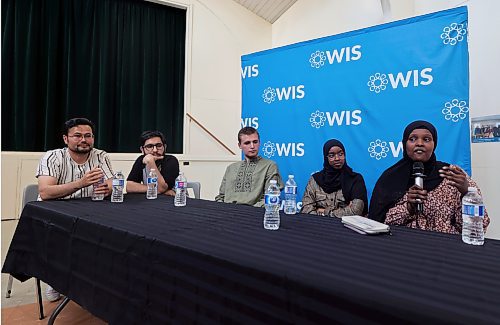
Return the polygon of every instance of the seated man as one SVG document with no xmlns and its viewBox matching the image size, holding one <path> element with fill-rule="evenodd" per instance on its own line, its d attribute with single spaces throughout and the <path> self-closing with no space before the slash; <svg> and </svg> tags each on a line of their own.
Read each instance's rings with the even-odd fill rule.
<svg viewBox="0 0 500 325">
<path fill-rule="evenodd" d="M 143 154 L 137 158 L 127 179 L 127 183 L 126 188 L 128 193 L 146 193 L 147 189 L 147 174 L 151 168 L 157 169 L 157 176 L 158 194 L 163 193 L 171 196 L 175 196 L 174 188 L 175 184 L 175 180 L 179 173 L 179 164 L 177 158 L 171 155 L 165 155 L 166 147 L 166 139 L 160 131 L 146 131 L 141 134 L 141 145 L 140 149 Z"/>
<path fill-rule="evenodd" d="M 63 199 L 89 197 L 95 192 L 106 196 L 111 193 L 111 189 L 113 174 L 112 167 L 108 156 L 105 151 L 93 148 L 94 140 L 94 124 L 89 120 L 85 118 L 74 118 L 65 122 L 63 130 L 63 140 L 67 147 L 48 151 L 41 160 L 37 169 L 36 176 L 38 179 L 39 195 L 42 200 L 55 199 Z M 104 184 L 94 190 L 92 185 L 100 181 L 103 175 L 106 180 Z"/>
<path fill-rule="evenodd" d="M 243 161 L 234 163 L 228 166 L 226 170 L 219 190 L 219 194 L 215 197 L 215 201 L 220 202 L 244 204 L 260 207 L 264 207 L 264 195 L 269 185 L 270 180 L 276 180 L 280 189 L 284 187 L 276 162 L 263 158 L 258 155 L 260 144 L 260 136 L 256 129 L 252 127 L 244 127 L 238 133 L 238 146 L 242 150 L 245 157 Z"/>
<path fill-rule="evenodd" d="M 89 120 L 85 118 L 74 118 L 65 122 L 63 129 L 63 140 L 67 147 L 48 151 L 43 157 L 40 162 L 37 169 L 36 175 L 38 182 L 39 195 L 42 200 L 57 199 L 64 199 L 90 197 L 94 191 L 99 194 L 109 195 L 111 192 L 113 173 L 110 161 L 106 152 L 98 149 L 93 148 L 94 140 L 94 124 Z M 49 301 L 55 301 L 60 298 L 60 294 L 48 285 L 46 292 L 47 297 Z M 104 175 L 106 182 L 94 189 L 93 185 L 101 180 Z"/>
</svg>

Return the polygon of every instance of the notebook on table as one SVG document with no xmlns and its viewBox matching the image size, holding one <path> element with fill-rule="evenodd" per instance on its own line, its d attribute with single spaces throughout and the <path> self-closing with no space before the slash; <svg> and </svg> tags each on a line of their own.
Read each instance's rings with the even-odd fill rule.
<svg viewBox="0 0 500 325">
<path fill-rule="evenodd" d="M 359 233 L 364 234 L 373 234 L 386 233 L 390 231 L 390 227 L 388 225 L 357 215 L 347 216 L 342 217 L 342 223 L 347 227 Z"/>
</svg>

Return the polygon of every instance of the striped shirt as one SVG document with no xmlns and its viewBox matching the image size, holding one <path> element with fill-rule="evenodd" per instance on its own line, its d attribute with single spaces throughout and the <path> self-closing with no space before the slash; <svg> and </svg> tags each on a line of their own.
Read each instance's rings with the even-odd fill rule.
<svg viewBox="0 0 500 325">
<path fill-rule="evenodd" d="M 106 179 L 110 179 L 114 175 L 108 155 L 105 151 L 93 148 L 90 152 L 89 156 L 86 162 L 82 164 L 77 164 L 70 156 L 68 148 L 49 150 L 41 160 L 37 168 L 36 177 L 43 176 L 51 176 L 57 178 L 57 184 L 66 184 L 83 178 L 84 174 L 94 168 L 101 166 Z M 93 189 L 92 185 L 78 190 L 71 194 L 62 198 L 63 199 L 89 197 L 92 195 Z"/>
</svg>

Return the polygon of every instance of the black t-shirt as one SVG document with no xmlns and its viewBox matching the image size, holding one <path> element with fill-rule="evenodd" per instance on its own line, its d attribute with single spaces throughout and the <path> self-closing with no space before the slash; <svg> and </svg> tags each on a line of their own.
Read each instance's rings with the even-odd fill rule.
<svg viewBox="0 0 500 325">
<path fill-rule="evenodd" d="M 169 189 L 173 189 L 175 185 L 175 180 L 179 173 L 179 164 L 177 158 L 171 155 L 164 155 L 164 158 L 155 162 L 159 170 L 165 181 L 168 185 Z M 139 183 L 144 183 L 145 173 L 145 166 L 142 162 L 145 155 L 140 155 L 134 163 L 131 171 L 128 176 L 127 181 L 133 181 Z"/>
</svg>

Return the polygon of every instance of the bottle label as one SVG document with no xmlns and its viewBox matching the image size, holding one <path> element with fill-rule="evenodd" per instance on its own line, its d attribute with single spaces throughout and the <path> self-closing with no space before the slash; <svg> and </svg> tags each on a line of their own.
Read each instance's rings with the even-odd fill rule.
<svg viewBox="0 0 500 325">
<path fill-rule="evenodd" d="M 150 184 L 154 183 L 155 185 L 157 182 L 157 178 L 155 177 L 148 177 L 147 179 L 147 183 Z"/>
<path fill-rule="evenodd" d="M 265 194 L 265 204 L 268 205 L 275 205 L 279 204 L 279 195 L 269 194 Z"/>
<path fill-rule="evenodd" d="M 105 180 L 103 176 L 99 181 L 93 184 L 93 188 L 99 187 L 101 185 L 105 182 Z"/>
<path fill-rule="evenodd" d="M 103 177 L 101 177 L 97 183 L 99 185 L 104 183 L 105 182 L 105 178 Z"/>
<path fill-rule="evenodd" d="M 114 186 L 124 186 L 124 179 L 113 179 L 112 184 Z"/>
<path fill-rule="evenodd" d="M 482 205 L 470 205 L 464 204 L 462 207 L 462 213 L 466 215 L 473 216 L 483 217 L 484 215 L 484 206 Z"/>
<path fill-rule="evenodd" d="M 175 188 L 185 188 L 186 186 L 186 182 L 180 181 L 176 181 L 175 184 Z"/>
<path fill-rule="evenodd" d="M 296 194 L 297 192 L 297 186 L 285 186 L 285 194 Z"/>
</svg>

